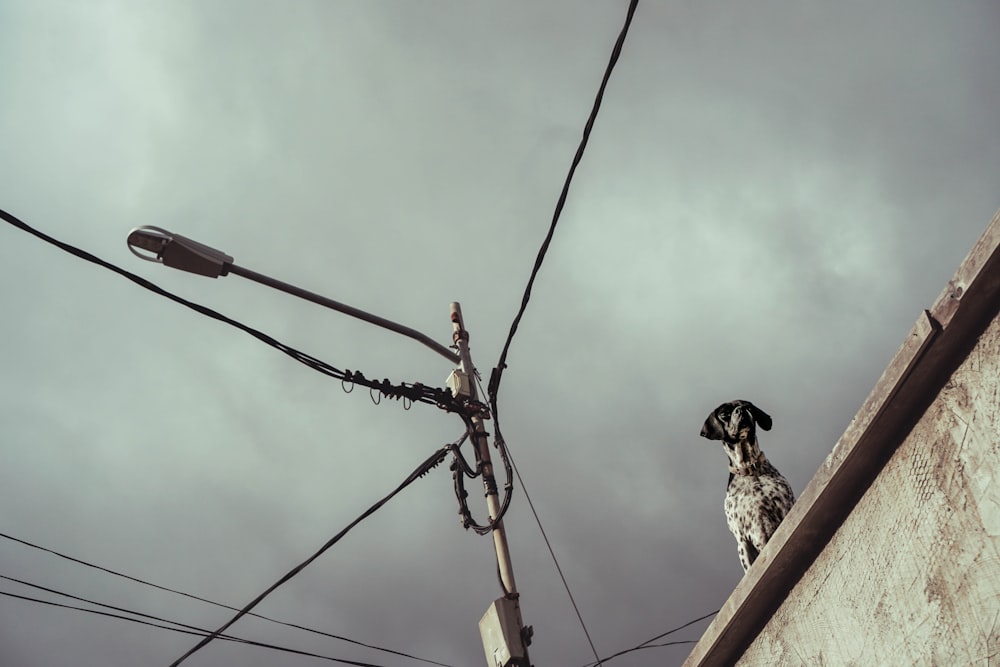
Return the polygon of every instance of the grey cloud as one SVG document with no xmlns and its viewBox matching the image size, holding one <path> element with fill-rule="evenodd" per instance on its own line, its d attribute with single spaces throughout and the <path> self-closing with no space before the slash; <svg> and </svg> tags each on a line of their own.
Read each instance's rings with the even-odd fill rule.
<svg viewBox="0 0 1000 667">
<path fill-rule="evenodd" d="M 641 6 L 511 353 L 501 392 L 502 428 L 600 652 L 614 653 L 719 607 L 741 576 L 722 514 L 724 456 L 697 432 L 708 410 L 724 399 L 750 397 L 776 419 L 761 445 L 801 493 L 922 309 L 930 304 L 997 209 L 996 10 L 989 1 L 953 7 L 893 2 L 804 7 L 758 2 L 736 8 L 687 3 Z M 484 380 L 499 353 L 624 13 L 624 6 L 407 4 L 109 3 L 87 8 L 55 2 L 13 2 L 1 9 L 0 206 L 40 228 L 333 363 L 378 377 L 443 385 L 449 364 L 414 343 L 233 277 L 212 281 L 137 263 L 123 246 L 125 233 L 135 225 L 158 224 L 230 252 L 240 264 L 412 326 L 448 343 L 448 302 L 461 301 Z M 235 330 L 165 301 L 6 227 L 0 231 L 4 317 L 0 319 L 0 425 L 2 531 L 141 577 L 234 604 L 246 602 L 390 489 L 435 448 L 461 434 L 461 423 L 430 407 L 373 406 L 362 387 L 352 393 Z M 475 623 L 498 591 L 490 541 L 462 531 L 445 467 L 415 484 L 263 605 L 261 612 L 458 665 L 483 661 Z M 21 665 L 165 664 L 192 645 L 189 638 L 4 599 L 0 604 L 0 662 Z M 593 659 L 518 485 L 507 523 L 526 622 L 536 627 L 535 664 L 581 665 Z M 226 613 L 97 574 L 5 541 L 0 546 L 5 574 L 194 623 L 220 624 Z M 233 633 L 386 665 L 410 662 L 247 620 Z M 212 645 L 189 664 L 273 665 L 285 658 L 245 647 Z M 641 651 L 616 661 L 620 666 L 682 662 L 683 647 Z M 470 503 L 483 514 L 478 485 L 470 482 Z M 676 637 L 696 638 L 704 621 Z"/>
</svg>

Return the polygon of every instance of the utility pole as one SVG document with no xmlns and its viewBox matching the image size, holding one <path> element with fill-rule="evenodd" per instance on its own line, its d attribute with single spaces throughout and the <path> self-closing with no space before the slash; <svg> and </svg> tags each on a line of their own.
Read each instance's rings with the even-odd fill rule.
<svg viewBox="0 0 1000 667">
<path fill-rule="evenodd" d="M 473 405 L 480 405 L 468 343 L 469 335 L 465 328 L 459 303 L 453 301 L 450 308 L 454 344 L 457 354 L 419 331 L 236 265 L 232 257 L 221 251 L 158 227 L 144 226 L 132 230 L 128 235 L 127 244 L 131 252 L 141 259 L 161 263 L 169 267 L 213 278 L 234 274 L 285 292 L 414 339 L 458 365 L 449 378 L 448 383 L 454 397 L 464 396 Z M 489 448 L 488 435 L 482 421 L 489 416 L 476 409 L 470 416 L 473 428 L 470 436 L 476 449 L 485 491 L 501 583 L 504 595 L 492 604 L 480 621 L 480 631 L 489 667 L 531 667 L 526 648 L 530 641 L 533 629 L 523 626 L 503 521 L 499 520 L 500 506 Z"/>
<path fill-rule="evenodd" d="M 532 633 L 530 626 L 525 629 L 521 617 L 519 599 L 502 518 L 493 525 L 492 534 L 504 596 L 494 601 L 480 621 L 480 631 L 489 667 L 530 667 L 527 649 Z M 466 395 L 473 402 L 479 402 L 474 370 L 469 349 L 469 335 L 464 325 L 460 304 L 454 301 L 450 307 L 454 342 L 458 352 L 459 364 L 449 381 L 453 393 Z M 496 520 L 500 512 L 500 503 L 489 448 L 488 435 L 483 424 L 483 417 L 477 413 L 471 416 L 473 431 L 471 435 L 480 462 L 487 505 L 491 522 Z"/>
</svg>

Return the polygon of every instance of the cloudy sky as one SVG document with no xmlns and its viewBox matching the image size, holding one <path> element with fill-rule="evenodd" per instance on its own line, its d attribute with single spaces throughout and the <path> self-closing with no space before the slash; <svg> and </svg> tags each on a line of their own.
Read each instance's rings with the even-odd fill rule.
<svg viewBox="0 0 1000 667">
<path fill-rule="evenodd" d="M 923 309 L 929 307 L 1000 205 L 1000 8 L 992 1 L 783 3 L 642 2 L 530 304 L 512 348 L 499 398 L 506 438 L 600 655 L 626 649 L 720 607 L 743 574 L 721 510 L 727 469 L 720 447 L 697 436 L 705 416 L 722 400 L 749 398 L 775 418 L 762 448 L 801 494 Z M 215 281 L 137 261 L 123 242 L 132 226 L 158 225 L 224 250 L 245 266 L 450 341 L 449 301 L 462 302 L 475 361 L 485 377 L 496 363 L 628 3 L 551 1 L 492 3 L 6 0 L 0 10 L 0 207 L 23 221 L 330 362 L 375 377 L 443 386 L 450 363 L 405 338 L 232 276 Z M 179 306 L 4 224 L 0 226 L 0 532 L 137 578 L 241 607 L 399 483 L 434 450 L 462 434 L 461 421 L 433 407 L 373 403 L 238 331 Z M 265 615 L 451 665 L 484 665 L 477 621 L 499 592 L 491 540 L 462 530 L 446 465 L 415 483 L 257 608 Z M 167 631 L 3 596 L 0 600 L 0 663 L 16 667 L 168 665 L 196 640 Z M 581 666 L 594 659 L 518 484 L 507 525 L 525 622 L 535 627 L 532 659 L 538 666 Z M 0 538 L 0 575 L 205 628 L 219 626 L 231 612 L 109 575 Z M 247 618 L 230 629 L 238 636 L 387 667 L 424 663 Z M 207 667 L 324 664 L 218 640 L 185 663 Z M 680 664 L 690 646 L 640 650 L 611 665 Z M 0 591 L 83 605 L 4 580 Z M 698 639 L 705 621 L 669 638 Z M 481 518 L 486 509 L 472 481 L 472 509 Z"/>
</svg>

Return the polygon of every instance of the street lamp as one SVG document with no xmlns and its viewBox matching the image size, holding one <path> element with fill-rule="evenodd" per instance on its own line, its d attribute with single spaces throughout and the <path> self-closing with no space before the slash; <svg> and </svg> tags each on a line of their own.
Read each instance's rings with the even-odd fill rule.
<svg viewBox="0 0 1000 667">
<path fill-rule="evenodd" d="M 164 264 L 169 267 L 213 278 L 232 273 L 332 309 L 411 338 L 420 342 L 455 364 L 460 362 L 459 355 L 421 332 L 303 289 L 236 265 L 232 257 L 223 252 L 156 226 L 143 226 L 131 230 L 127 238 L 127 245 L 133 254 L 143 260 Z"/>
<path fill-rule="evenodd" d="M 447 381 L 454 397 L 464 396 L 471 402 L 478 402 L 477 390 L 473 377 L 475 372 L 468 346 L 468 332 L 464 326 L 460 304 L 451 303 L 451 318 L 456 352 L 440 344 L 421 332 L 369 313 L 236 265 L 232 257 L 223 252 L 156 226 L 142 226 L 131 230 L 127 238 L 127 244 L 131 252 L 141 259 L 215 279 L 232 273 L 417 340 L 457 366 Z M 477 449 L 489 512 L 500 577 L 505 595 L 493 603 L 480 621 L 480 631 L 488 663 L 492 667 L 526 667 L 530 664 L 526 647 L 530 643 L 531 629 L 523 626 L 507 541 L 502 519 L 497 520 L 500 506 L 482 414 L 471 414 L 472 438 Z"/>
</svg>

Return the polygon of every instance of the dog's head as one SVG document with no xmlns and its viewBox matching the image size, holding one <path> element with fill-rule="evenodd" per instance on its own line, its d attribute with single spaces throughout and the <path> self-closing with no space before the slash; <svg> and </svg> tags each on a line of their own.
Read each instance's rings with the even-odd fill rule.
<svg viewBox="0 0 1000 667">
<path fill-rule="evenodd" d="M 766 431 L 771 429 L 772 421 L 770 416 L 747 400 L 735 400 L 730 402 L 724 403 L 711 412 L 706 420 L 700 433 L 701 437 L 713 440 L 722 440 L 727 443 L 734 443 L 742 440 L 751 441 L 755 440 L 755 425 Z"/>
</svg>

